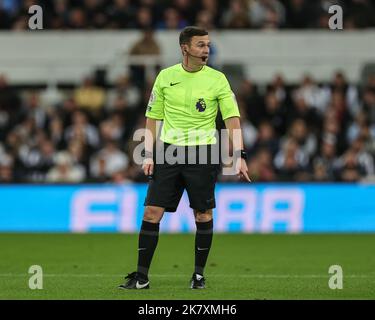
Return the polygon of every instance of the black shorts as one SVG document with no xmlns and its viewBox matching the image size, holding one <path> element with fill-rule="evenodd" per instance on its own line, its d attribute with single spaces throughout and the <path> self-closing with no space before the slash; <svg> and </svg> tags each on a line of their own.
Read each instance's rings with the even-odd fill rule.
<svg viewBox="0 0 375 320">
<path fill-rule="evenodd" d="M 220 168 L 220 164 L 212 164 L 209 159 L 208 164 L 195 163 L 197 164 L 180 163 L 172 164 L 164 163 L 159 165 L 155 162 L 153 178 L 149 183 L 147 195 L 144 204 L 146 206 L 156 206 L 164 208 L 166 212 L 175 212 L 185 189 L 186 188 L 191 208 L 202 212 L 216 207 L 215 198 L 215 186 Z M 190 147 L 182 147 L 185 148 L 192 148 Z"/>
</svg>

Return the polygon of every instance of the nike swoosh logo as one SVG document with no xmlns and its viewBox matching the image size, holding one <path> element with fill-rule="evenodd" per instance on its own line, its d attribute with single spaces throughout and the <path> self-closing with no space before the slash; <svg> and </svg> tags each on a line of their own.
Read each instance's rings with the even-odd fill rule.
<svg viewBox="0 0 375 320">
<path fill-rule="evenodd" d="M 177 84 L 181 83 L 182 82 L 172 83 L 171 81 L 170 86 L 178 85 Z"/>
<path fill-rule="evenodd" d="M 136 288 L 139 289 L 141 289 L 145 287 L 150 283 L 148 282 L 144 283 L 146 284 L 140 284 L 137 280 L 136 284 Z"/>
<path fill-rule="evenodd" d="M 198 246 L 197 250 L 198 248 L 198 251 L 208 250 L 208 248 L 199 248 Z"/>
<path fill-rule="evenodd" d="M 145 250 L 147 249 L 145 248 L 138 248 L 138 251 Z"/>
</svg>

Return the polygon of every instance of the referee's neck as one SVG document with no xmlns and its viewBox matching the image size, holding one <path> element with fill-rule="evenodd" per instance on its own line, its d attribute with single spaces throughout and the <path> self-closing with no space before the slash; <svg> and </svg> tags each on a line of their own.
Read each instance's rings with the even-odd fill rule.
<svg viewBox="0 0 375 320">
<path fill-rule="evenodd" d="M 190 66 L 186 64 L 183 62 L 182 61 L 182 66 L 185 71 L 190 72 L 197 72 L 201 70 L 202 70 L 203 66 L 201 65 Z"/>
</svg>

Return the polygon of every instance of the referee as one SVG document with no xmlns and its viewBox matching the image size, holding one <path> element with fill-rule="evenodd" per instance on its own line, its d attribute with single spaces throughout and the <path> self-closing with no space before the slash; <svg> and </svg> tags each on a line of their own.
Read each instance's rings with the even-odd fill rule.
<svg viewBox="0 0 375 320">
<path fill-rule="evenodd" d="M 214 191 L 220 164 L 212 163 L 210 155 L 207 163 L 190 164 L 187 160 L 183 163 L 172 164 L 155 161 L 156 122 L 161 119 L 163 123 L 160 137 L 165 155 L 167 155 L 167 149 L 171 147 L 176 151 L 186 151 L 190 157 L 189 152 L 202 146 L 206 147 L 209 155 L 211 148 L 216 144 L 215 130 L 216 126 L 216 116 L 219 109 L 232 142 L 236 173 L 238 177 L 250 181 L 247 171 L 246 154 L 243 148 L 238 106 L 234 95 L 224 74 L 207 66 L 207 62 L 210 50 L 210 42 L 207 30 L 192 26 L 184 28 L 180 34 L 179 41 L 183 57 L 183 62 L 160 71 L 155 81 L 146 112 L 146 131 L 152 134 L 146 134 L 143 168 L 144 172 L 150 179 L 145 205 L 145 209 L 139 237 L 137 271 L 130 274 L 125 278 L 126 282 L 118 287 L 122 289 L 149 289 L 148 272 L 159 237 L 159 224 L 165 212 L 175 212 L 184 190 L 187 190 L 190 206 L 193 210 L 196 222 L 195 251 L 195 264 L 190 287 L 194 289 L 203 289 L 205 285 L 204 270 L 212 242 L 213 230 L 213 214 L 212 210 L 215 206 Z M 191 130 L 199 130 L 199 141 L 189 138 Z M 233 134 L 236 130 L 241 134 Z M 180 134 L 170 134 L 176 131 Z"/>
</svg>

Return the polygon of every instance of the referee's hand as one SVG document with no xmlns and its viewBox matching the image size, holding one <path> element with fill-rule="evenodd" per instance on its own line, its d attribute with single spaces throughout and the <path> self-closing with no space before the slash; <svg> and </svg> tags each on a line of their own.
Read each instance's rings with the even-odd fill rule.
<svg viewBox="0 0 375 320">
<path fill-rule="evenodd" d="M 154 163 L 153 159 L 149 158 L 145 158 L 147 159 L 144 159 L 142 167 L 143 170 L 145 175 L 149 177 L 151 177 L 153 175 L 154 167 Z"/>
<path fill-rule="evenodd" d="M 236 169 L 236 173 L 239 179 L 241 180 L 245 180 L 249 182 L 251 182 L 251 180 L 248 175 L 248 168 L 245 159 L 241 158 L 239 158 L 238 160 L 237 158 Z"/>
</svg>

